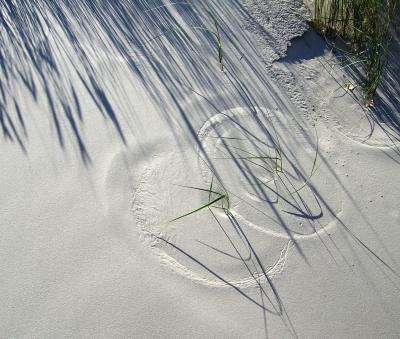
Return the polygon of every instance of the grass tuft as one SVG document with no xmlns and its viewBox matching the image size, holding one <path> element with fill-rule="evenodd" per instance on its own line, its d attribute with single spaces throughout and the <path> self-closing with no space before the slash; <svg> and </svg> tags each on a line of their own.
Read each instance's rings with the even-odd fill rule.
<svg viewBox="0 0 400 339">
<path fill-rule="evenodd" d="M 311 23 L 318 32 L 327 37 L 339 37 L 343 39 L 352 55 L 358 59 L 362 64 L 365 77 L 363 87 L 365 104 L 371 104 L 387 62 L 388 53 L 388 49 L 391 39 L 388 33 L 390 24 L 394 22 L 395 14 L 399 0 L 314 0 L 314 9 Z"/>
<path fill-rule="evenodd" d="M 171 220 L 168 222 L 172 222 L 194 214 L 203 210 L 207 208 L 211 208 L 212 207 L 222 209 L 228 216 L 230 212 L 230 200 L 229 195 L 227 190 L 211 168 L 206 162 L 203 158 L 201 158 L 206 165 L 212 173 L 212 177 L 209 189 L 190 186 L 181 185 L 181 187 L 204 192 L 208 192 L 208 202 L 198 208 Z M 217 178 L 217 183 L 221 190 L 222 191 L 217 191 L 213 189 L 214 182 L 214 178 Z M 218 201 L 221 203 L 217 205 Z"/>
</svg>

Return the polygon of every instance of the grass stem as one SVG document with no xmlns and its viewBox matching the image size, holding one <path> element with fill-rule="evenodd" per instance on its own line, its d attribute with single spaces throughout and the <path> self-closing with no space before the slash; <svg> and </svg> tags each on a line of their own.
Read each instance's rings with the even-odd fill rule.
<svg viewBox="0 0 400 339">
<path fill-rule="evenodd" d="M 364 84 L 364 100 L 367 105 L 372 103 L 372 99 L 377 89 L 387 61 L 389 44 L 391 39 L 388 34 L 390 24 L 394 22 L 395 14 L 399 0 L 314 0 L 314 7 L 313 16 L 311 23 L 318 32 L 325 36 L 330 36 L 334 37 L 339 36 L 350 46 L 350 50 L 354 56 L 359 58 L 362 63 L 365 75 Z"/>
<path fill-rule="evenodd" d="M 218 59 L 222 73 L 224 70 L 223 50 L 222 46 L 221 39 L 218 22 L 214 14 L 208 9 L 200 5 L 188 2 L 175 2 L 177 3 L 172 3 L 156 7 L 146 11 L 149 12 L 157 10 L 163 8 L 171 6 L 182 5 L 187 5 L 195 7 L 199 7 L 205 11 L 211 18 L 214 25 L 214 29 L 210 29 L 206 27 L 190 26 L 192 27 L 177 27 L 163 32 L 153 37 L 145 43 L 147 43 L 161 37 L 166 34 L 175 32 L 189 28 L 190 29 L 199 29 L 204 30 L 209 32 L 216 38 L 217 44 Z"/>
</svg>

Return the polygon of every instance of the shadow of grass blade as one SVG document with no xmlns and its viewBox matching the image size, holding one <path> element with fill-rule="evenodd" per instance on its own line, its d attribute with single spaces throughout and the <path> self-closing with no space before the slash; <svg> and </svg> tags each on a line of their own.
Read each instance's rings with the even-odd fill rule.
<svg viewBox="0 0 400 339">
<path fill-rule="evenodd" d="M 311 179 L 322 164 L 324 162 L 320 161 L 322 162 L 316 167 L 319 150 L 319 140 L 318 135 L 316 130 L 316 142 L 317 142 L 316 146 L 316 150 L 312 168 L 309 176 L 302 186 L 289 194 L 291 196 L 292 196 L 301 190 L 308 185 Z"/>
</svg>

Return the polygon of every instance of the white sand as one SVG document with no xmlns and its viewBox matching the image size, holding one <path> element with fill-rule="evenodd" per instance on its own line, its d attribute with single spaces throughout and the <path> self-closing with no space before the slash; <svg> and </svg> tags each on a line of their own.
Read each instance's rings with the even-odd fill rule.
<svg viewBox="0 0 400 339">
<path fill-rule="evenodd" d="M 399 132 L 398 41 L 394 41 L 387 74 L 370 110 L 362 104 L 359 88 L 343 89 L 348 82 L 356 83 L 337 63 L 338 59 L 326 42 L 292 11 L 307 13 L 297 0 L 198 1 L 217 16 L 224 50 L 225 72 L 220 72 L 214 35 L 198 27 L 214 28 L 211 18 L 201 7 L 181 4 L 147 11 L 161 5 L 163 1 L 57 1 L 52 5 L 29 2 L 11 8 L 9 2 L 1 1 L 0 108 L 1 137 L 0 338 L 400 338 L 400 247 Z M 216 207 L 229 204 L 226 198 L 194 214 L 169 223 L 168 221 L 194 210 L 228 192 L 231 216 Z M 282 173 L 270 173 L 280 166 L 274 159 L 277 146 L 282 152 Z M 176 27 L 187 28 L 145 43 L 157 34 Z M 209 195 L 211 182 L 216 193 Z M 217 176 L 227 191 L 218 185 Z"/>
</svg>

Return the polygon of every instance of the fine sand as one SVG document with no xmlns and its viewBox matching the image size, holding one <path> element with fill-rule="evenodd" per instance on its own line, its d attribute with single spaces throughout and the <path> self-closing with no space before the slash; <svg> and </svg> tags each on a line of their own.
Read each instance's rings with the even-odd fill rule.
<svg viewBox="0 0 400 339">
<path fill-rule="evenodd" d="M 388 69 L 371 107 L 363 105 L 358 65 L 346 67 L 342 55 L 306 24 L 307 8 L 298 0 L 210 0 L 164 6 L 168 0 L 108 1 L 0 1 L 0 111 L 1 137 L 0 330 L 0 338 L 324 338 L 400 338 L 400 134 L 399 39 L 395 32 L 389 56 Z M 218 59 L 217 33 L 211 13 L 217 21 L 223 52 L 224 71 Z"/>
</svg>

